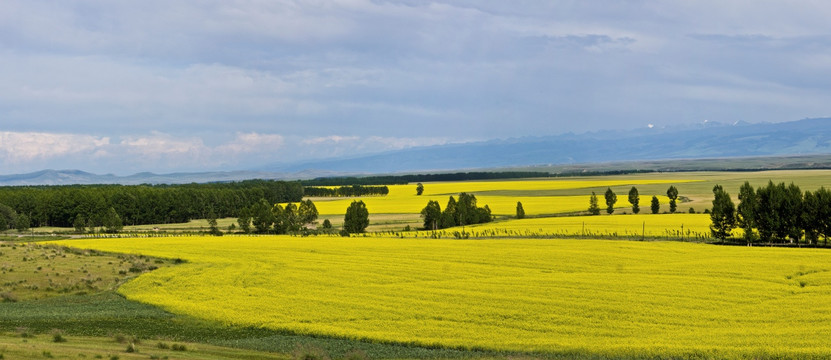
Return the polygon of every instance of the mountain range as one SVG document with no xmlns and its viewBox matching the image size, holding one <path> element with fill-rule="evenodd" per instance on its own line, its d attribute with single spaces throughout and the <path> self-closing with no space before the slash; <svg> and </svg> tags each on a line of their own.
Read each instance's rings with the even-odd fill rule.
<svg viewBox="0 0 831 360">
<path fill-rule="evenodd" d="M 604 167 L 597 164 L 622 163 L 613 168 L 626 168 L 626 162 L 650 162 L 655 169 L 681 163 L 677 159 L 722 159 L 719 166 L 732 168 L 830 167 L 831 151 L 831 118 L 817 118 L 778 123 L 749 123 L 739 122 L 731 124 L 708 122 L 689 126 L 660 128 L 654 127 L 623 131 L 602 131 L 578 134 L 518 138 L 412 148 L 357 157 L 336 158 L 285 165 L 275 165 L 240 171 L 160 174 L 140 173 L 128 176 L 98 175 L 76 170 L 45 170 L 28 174 L 0 175 L 0 185 L 121 184 L 148 184 L 232 181 L 256 178 L 267 179 L 305 179 L 318 177 L 372 174 L 417 173 L 536 167 L 544 167 L 550 170 L 591 168 L 601 172 Z M 760 160 L 768 157 L 779 159 L 768 161 Z M 672 170 L 684 170 L 675 166 Z M 733 159 L 725 163 L 724 158 Z"/>
</svg>

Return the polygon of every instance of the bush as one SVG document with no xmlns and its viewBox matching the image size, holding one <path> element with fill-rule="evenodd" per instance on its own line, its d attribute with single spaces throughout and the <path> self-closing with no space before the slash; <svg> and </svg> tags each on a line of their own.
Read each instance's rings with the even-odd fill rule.
<svg viewBox="0 0 831 360">
<path fill-rule="evenodd" d="M 170 345 L 166 343 L 162 342 L 158 342 L 157 345 L 158 348 L 161 349 L 170 349 Z"/>
<path fill-rule="evenodd" d="M 344 359 L 347 360 L 368 360 L 368 358 L 367 354 L 363 351 L 359 349 L 355 349 L 345 354 Z"/>
<path fill-rule="evenodd" d="M 58 343 L 67 342 L 66 338 L 63 337 L 63 334 L 61 330 L 55 329 L 51 331 L 53 342 Z"/>
<path fill-rule="evenodd" d="M 185 345 L 183 344 L 174 344 L 171 346 L 171 350 L 176 351 L 187 351 L 187 349 Z"/>
<path fill-rule="evenodd" d="M 296 347 L 293 353 L 293 358 L 296 360 L 328 360 L 330 359 L 323 349 L 314 346 L 307 345 Z"/>
<path fill-rule="evenodd" d="M 14 293 L 10 292 L 3 292 L 1 293 L 0 294 L 0 299 L 2 299 L 2 302 L 17 302 L 18 298 Z"/>
<path fill-rule="evenodd" d="M 138 352 L 136 347 L 134 343 L 130 342 L 125 351 L 128 353 L 133 353 Z"/>
</svg>

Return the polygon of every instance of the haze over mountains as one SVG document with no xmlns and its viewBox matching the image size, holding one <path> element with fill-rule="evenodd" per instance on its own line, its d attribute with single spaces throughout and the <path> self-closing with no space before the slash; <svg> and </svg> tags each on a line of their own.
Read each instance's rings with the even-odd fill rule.
<svg viewBox="0 0 831 360">
<path fill-rule="evenodd" d="M 128 176 L 98 175 L 76 170 L 47 170 L 26 174 L 0 176 L 0 185 L 108 184 L 179 183 L 240 180 L 253 178 L 274 179 L 302 179 L 327 176 L 412 172 L 428 172 L 549 165 L 585 164 L 629 161 L 778 156 L 831 154 L 831 117 L 779 123 L 743 123 L 725 124 L 708 122 L 692 126 L 668 128 L 647 127 L 628 131 L 600 131 L 590 133 L 508 139 L 414 148 L 351 158 L 339 158 L 285 165 L 275 165 L 241 171 L 163 174 L 143 173 Z"/>
</svg>

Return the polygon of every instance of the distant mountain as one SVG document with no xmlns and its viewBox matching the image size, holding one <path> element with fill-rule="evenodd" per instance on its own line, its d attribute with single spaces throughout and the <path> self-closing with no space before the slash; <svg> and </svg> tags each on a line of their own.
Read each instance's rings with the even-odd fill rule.
<svg viewBox="0 0 831 360">
<path fill-rule="evenodd" d="M 336 172 L 381 173 L 440 171 L 471 169 L 517 167 L 539 165 L 548 165 L 669 159 L 686 159 L 824 154 L 831 154 L 831 118 L 822 118 L 780 123 L 753 124 L 742 122 L 727 124 L 711 122 L 679 128 L 648 128 L 626 131 L 605 131 L 581 134 L 566 134 L 554 136 L 521 138 L 415 148 L 358 157 L 325 160 L 272 168 L 273 171 L 288 172 L 323 170 Z"/>
<path fill-rule="evenodd" d="M 356 157 L 331 159 L 287 165 L 274 165 L 251 171 L 210 172 L 161 174 L 141 173 L 128 176 L 98 175 L 76 170 L 45 170 L 27 174 L 0 175 L 0 185 L 137 184 L 165 184 L 237 181 L 248 179 L 306 179 L 331 176 L 349 176 L 373 174 L 445 172 L 491 169 L 517 169 L 561 172 L 645 169 L 671 170 L 794 168 L 831 166 L 831 117 L 780 123 L 755 124 L 740 122 L 729 124 L 711 122 L 671 128 L 647 128 L 625 131 L 603 131 L 581 134 L 564 134 L 555 136 L 531 137 L 415 148 Z M 730 161 L 697 160 L 693 159 L 726 159 Z"/>
</svg>

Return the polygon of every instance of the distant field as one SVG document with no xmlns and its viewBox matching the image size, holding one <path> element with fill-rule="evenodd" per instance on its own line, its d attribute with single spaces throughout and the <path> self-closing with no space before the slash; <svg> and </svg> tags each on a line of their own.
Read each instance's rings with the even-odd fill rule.
<svg viewBox="0 0 831 360">
<path fill-rule="evenodd" d="M 637 214 L 619 215 L 548 217 L 538 218 L 516 219 L 469 226 L 465 227 L 465 231 L 476 237 L 564 237 L 568 236 L 577 237 L 610 237 L 645 238 L 698 239 L 709 238 L 711 220 L 708 214 L 685 214 Z M 451 237 L 453 232 L 461 231 L 460 227 L 435 232 L 443 237 Z M 433 231 L 421 231 L 420 236 L 429 236 Z M 741 236 L 740 230 L 736 235 Z"/>
<path fill-rule="evenodd" d="M 119 291 L 129 298 L 160 306 L 170 311 L 223 322 L 315 334 L 449 347 L 534 351 L 555 354 L 594 354 L 604 356 L 668 356 L 714 358 L 831 357 L 827 336 L 831 328 L 831 253 L 823 250 L 733 247 L 677 242 L 647 242 L 588 240 L 444 240 L 365 238 L 307 238 L 273 237 L 189 237 L 60 241 L 61 245 L 188 259 L 188 263 L 156 270 L 122 286 Z"/>
<path fill-rule="evenodd" d="M 649 179 L 627 180 L 623 179 L 605 180 L 600 178 L 588 180 L 555 179 L 535 180 L 488 181 L 424 183 L 424 195 L 416 196 L 415 185 L 395 185 L 389 186 L 390 193 L 386 196 L 374 196 L 358 198 L 366 203 L 370 213 L 387 214 L 418 214 L 430 200 L 438 201 L 444 208 L 450 196 L 458 197 L 458 193 L 465 192 L 476 194 L 479 206 L 488 205 L 494 215 L 514 215 L 517 201 L 522 202 L 527 215 L 536 215 L 584 211 L 588 206 L 591 188 L 603 188 L 598 193 L 602 204 L 602 191 L 611 186 L 626 186 L 626 193 L 632 185 L 643 184 L 647 185 L 662 184 L 664 190 L 652 193 L 641 192 L 642 201 L 648 202 L 652 195 L 657 195 L 664 205 L 668 202 L 665 193 L 667 184 L 683 183 L 696 180 L 662 179 Z M 320 214 L 343 214 L 349 205 L 356 198 L 315 198 L 315 204 Z M 562 190 L 580 191 L 572 195 L 564 196 L 551 196 L 540 194 L 546 191 L 564 191 Z M 627 206 L 624 193 L 619 193 L 618 208 Z M 499 192 L 514 192 L 509 195 L 489 194 Z"/>
</svg>

